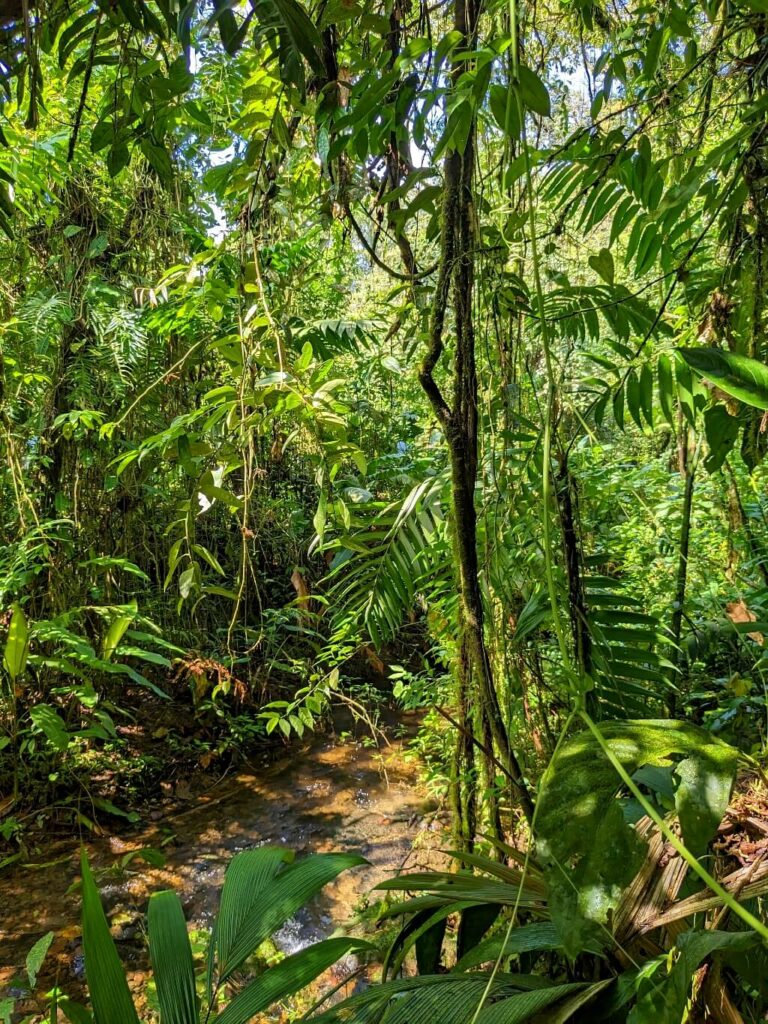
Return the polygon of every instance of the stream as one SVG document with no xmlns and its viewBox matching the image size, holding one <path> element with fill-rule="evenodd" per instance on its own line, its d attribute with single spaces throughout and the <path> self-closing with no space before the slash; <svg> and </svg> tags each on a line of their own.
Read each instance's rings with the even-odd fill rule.
<svg viewBox="0 0 768 1024">
<path fill-rule="evenodd" d="M 146 979 L 146 949 L 143 926 L 148 896 L 158 889 L 174 888 L 179 894 L 191 929 L 208 929 L 215 915 L 226 866 L 236 852 L 262 844 L 280 844 L 299 852 L 356 851 L 366 857 L 370 865 L 344 873 L 274 936 L 276 946 L 290 954 L 348 924 L 373 885 L 403 868 L 424 870 L 435 865 L 436 849 L 445 843 L 442 822 L 419 780 L 418 765 L 403 756 L 408 734 L 413 734 L 417 721 L 404 714 L 399 723 L 404 736 L 378 748 L 369 741 L 317 736 L 269 767 L 225 778 L 178 810 L 178 802 L 165 814 L 158 809 L 137 828 L 87 839 L 87 849 L 132 991 L 143 991 Z M 37 985 L 42 992 L 55 984 L 77 998 L 82 992 L 83 964 L 76 883 L 79 876 L 79 846 L 75 840 L 54 844 L 48 863 L 16 867 L 0 876 L 0 994 L 19 997 L 17 1009 L 32 1014 L 41 1008 L 25 990 L 24 960 L 33 943 L 50 930 L 56 936 Z M 165 864 L 153 867 L 137 857 L 122 866 L 125 857 L 145 847 L 163 851 Z"/>
</svg>

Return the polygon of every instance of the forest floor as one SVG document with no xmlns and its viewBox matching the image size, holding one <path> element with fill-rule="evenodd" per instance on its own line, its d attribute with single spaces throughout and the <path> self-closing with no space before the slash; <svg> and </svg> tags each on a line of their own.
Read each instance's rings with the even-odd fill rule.
<svg viewBox="0 0 768 1024">
<path fill-rule="evenodd" d="M 407 738 L 417 729 L 417 716 L 400 715 L 394 738 L 377 748 L 365 737 L 319 735 L 262 770 L 242 772 L 212 785 L 209 776 L 201 775 L 208 790 L 196 793 L 195 778 L 181 779 L 148 821 L 84 840 L 132 990 L 144 993 L 147 967 L 143 925 L 149 893 L 171 887 L 179 893 L 196 944 L 214 919 L 227 862 L 240 850 L 267 843 L 282 844 L 301 853 L 332 850 L 361 852 L 370 866 L 345 873 L 274 937 L 278 950 L 289 954 L 349 923 L 366 907 L 372 886 L 402 868 L 421 869 L 437 866 L 437 848 L 446 844 L 444 816 L 421 784 L 417 763 L 404 757 Z M 24 996 L 24 960 L 33 943 L 50 929 L 56 936 L 37 985 L 42 993 L 55 985 L 76 998 L 83 986 L 83 962 L 80 938 L 78 880 L 80 846 L 75 839 L 57 841 L 37 863 L 16 866 L 0 877 L 0 995 Z M 165 863 L 156 867 L 131 854 L 146 848 L 162 851 Z M 33 1014 L 41 1008 L 32 995 L 16 1008 Z"/>
</svg>

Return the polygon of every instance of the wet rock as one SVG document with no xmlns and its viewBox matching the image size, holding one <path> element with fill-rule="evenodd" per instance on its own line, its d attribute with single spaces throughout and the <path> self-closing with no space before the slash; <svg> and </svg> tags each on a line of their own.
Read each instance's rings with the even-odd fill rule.
<svg viewBox="0 0 768 1024">
<path fill-rule="evenodd" d="M 144 974 L 141 972 L 136 971 L 127 973 L 127 980 L 129 989 L 133 992 L 140 990 L 143 986 L 145 978 Z"/>
</svg>

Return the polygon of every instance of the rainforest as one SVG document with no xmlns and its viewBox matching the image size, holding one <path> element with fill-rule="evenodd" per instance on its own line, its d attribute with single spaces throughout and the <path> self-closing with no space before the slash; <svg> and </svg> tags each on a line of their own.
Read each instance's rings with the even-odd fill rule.
<svg viewBox="0 0 768 1024">
<path fill-rule="evenodd" d="M 0 0 L 0 1021 L 4 1024 L 756 1024 L 768 1014 L 768 0 Z"/>
</svg>

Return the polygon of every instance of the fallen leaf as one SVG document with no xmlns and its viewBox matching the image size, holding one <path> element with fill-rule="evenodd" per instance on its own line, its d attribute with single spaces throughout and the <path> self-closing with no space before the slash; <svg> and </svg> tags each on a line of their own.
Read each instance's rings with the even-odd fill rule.
<svg viewBox="0 0 768 1024">
<path fill-rule="evenodd" d="M 734 624 L 738 624 L 756 621 L 757 617 L 747 606 L 742 598 L 737 601 L 728 602 L 725 607 L 726 615 Z M 758 631 L 745 634 L 762 646 L 764 643 L 764 635 Z"/>
</svg>

